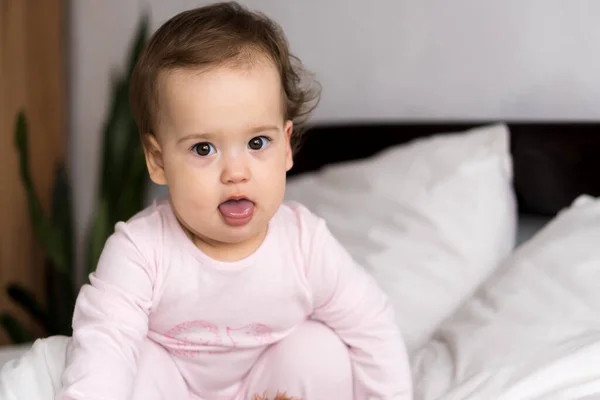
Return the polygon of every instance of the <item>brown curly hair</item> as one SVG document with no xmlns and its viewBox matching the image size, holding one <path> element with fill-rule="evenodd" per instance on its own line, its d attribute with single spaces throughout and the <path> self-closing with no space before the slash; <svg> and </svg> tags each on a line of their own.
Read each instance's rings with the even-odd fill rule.
<svg viewBox="0 0 600 400">
<path fill-rule="evenodd" d="M 284 110 L 284 120 L 293 120 L 292 147 L 296 151 L 305 124 L 311 112 L 318 104 L 320 97 L 320 85 L 303 66 L 299 59 L 290 53 L 287 40 L 280 26 L 263 14 L 250 11 L 236 2 L 224 2 L 201 7 L 182 12 L 169 20 L 160 27 L 149 40 L 139 57 L 132 73 L 130 87 L 130 106 L 144 145 L 148 145 L 148 135 L 154 135 L 158 107 L 157 82 L 160 72 L 181 68 L 206 69 L 222 66 L 234 67 L 251 65 L 265 55 L 274 63 L 280 74 L 283 94 Z"/>
</svg>

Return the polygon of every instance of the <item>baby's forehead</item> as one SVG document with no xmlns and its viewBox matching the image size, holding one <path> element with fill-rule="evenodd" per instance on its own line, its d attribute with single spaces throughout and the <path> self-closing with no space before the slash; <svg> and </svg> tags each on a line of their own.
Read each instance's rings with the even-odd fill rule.
<svg viewBox="0 0 600 400">
<path fill-rule="evenodd" d="M 158 100 L 161 108 L 167 108 L 169 112 L 186 110 L 198 113 L 207 112 L 211 113 L 230 112 L 259 113 L 268 114 L 274 111 L 282 112 L 284 96 L 280 79 L 277 70 L 268 66 L 258 65 L 252 68 L 241 69 L 224 67 L 213 68 L 201 71 L 186 69 L 181 69 L 170 71 L 162 75 L 160 84 L 158 88 Z"/>
<path fill-rule="evenodd" d="M 173 130 L 180 132 L 185 131 L 204 131 L 218 133 L 257 131 L 260 127 L 271 126 L 282 128 L 284 117 L 284 99 L 277 71 L 264 66 L 257 66 L 253 69 L 217 68 L 203 71 L 185 70 L 172 71 L 164 75 L 160 86 L 158 106 L 159 117 Z"/>
</svg>

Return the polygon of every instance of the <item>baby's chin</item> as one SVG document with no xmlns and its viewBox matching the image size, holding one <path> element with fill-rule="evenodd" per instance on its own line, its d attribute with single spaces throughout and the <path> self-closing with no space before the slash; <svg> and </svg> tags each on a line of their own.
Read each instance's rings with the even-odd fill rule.
<svg viewBox="0 0 600 400">
<path fill-rule="evenodd" d="M 251 218 L 247 223 L 235 226 L 228 224 L 217 209 L 213 215 L 206 215 L 202 216 L 185 213 L 178 214 L 179 223 L 184 226 L 188 232 L 188 235 L 193 237 L 195 241 L 203 242 L 214 247 L 221 245 L 225 247 L 230 246 L 241 245 L 258 241 L 261 242 L 266 235 L 269 226 L 269 222 L 277 211 L 277 207 L 270 207 L 264 208 L 259 205 L 255 209 Z"/>
<path fill-rule="evenodd" d="M 215 245 L 221 244 L 226 246 L 239 245 L 264 237 L 268 228 L 268 223 L 260 221 L 253 221 L 245 226 L 233 227 L 221 222 L 219 227 L 215 229 L 197 229 L 192 229 L 192 233 L 200 240 Z"/>
</svg>

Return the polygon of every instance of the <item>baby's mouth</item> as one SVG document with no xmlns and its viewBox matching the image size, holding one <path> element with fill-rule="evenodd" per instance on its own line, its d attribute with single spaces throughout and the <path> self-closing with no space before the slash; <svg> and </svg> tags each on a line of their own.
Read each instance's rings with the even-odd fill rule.
<svg viewBox="0 0 600 400">
<path fill-rule="evenodd" d="M 249 221 L 253 214 L 255 206 L 253 202 L 246 198 L 231 198 L 220 204 L 218 208 L 223 218 L 228 225 L 234 225 L 236 226 L 243 225 Z"/>
</svg>

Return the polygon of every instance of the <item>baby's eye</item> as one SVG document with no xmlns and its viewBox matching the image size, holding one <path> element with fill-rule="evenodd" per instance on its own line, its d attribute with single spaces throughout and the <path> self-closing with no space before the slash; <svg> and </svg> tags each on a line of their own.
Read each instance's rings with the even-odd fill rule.
<svg viewBox="0 0 600 400">
<path fill-rule="evenodd" d="M 253 150 L 260 150 L 264 148 L 268 145 L 271 140 L 268 138 L 264 136 L 260 136 L 251 139 L 248 144 L 248 147 Z"/>
<path fill-rule="evenodd" d="M 195 153 L 200 156 L 207 156 L 212 154 L 217 151 L 216 150 L 212 144 L 205 142 L 201 143 L 198 143 L 193 146 L 191 150 Z"/>
</svg>

